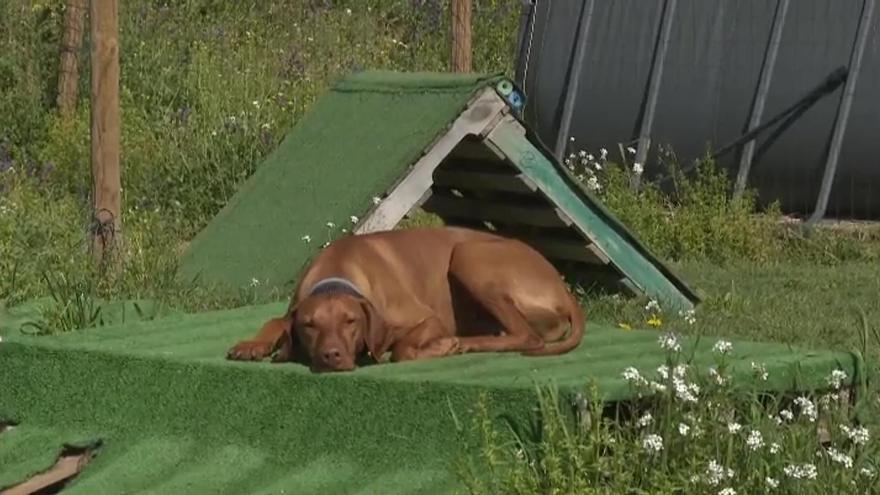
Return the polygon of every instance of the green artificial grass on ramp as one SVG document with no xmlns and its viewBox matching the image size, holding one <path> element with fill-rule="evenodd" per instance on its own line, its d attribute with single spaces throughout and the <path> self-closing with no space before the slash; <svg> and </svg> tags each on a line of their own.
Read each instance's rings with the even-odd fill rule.
<svg viewBox="0 0 880 495">
<path fill-rule="evenodd" d="M 461 443 L 455 420 L 466 421 L 482 393 L 487 392 L 492 412 L 522 422 L 530 420 L 534 405 L 534 383 L 554 383 L 569 391 L 580 390 L 592 378 L 609 401 L 632 396 L 619 374 L 627 366 L 637 366 L 647 375 L 665 361 L 654 330 L 625 331 L 589 323 L 583 345 L 567 355 L 532 359 L 512 354 L 476 354 L 419 362 L 364 367 L 352 373 L 315 375 L 296 364 L 226 362 L 225 351 L 237 340 L 251 335 L 266 318 L 280 314 L 286 306 L 280 303 L 207 313 L 179 315 L 49 337 L 28 337 L 18 332 L 22 316 L 0 329 L 0 420 L 16 420 L 25 431 L 53 431 L 33 453 L 26 449 L 15 469 L 16 476 L 45 469 L 49 454 L 64 443 L 103 440 L 99 453 L 66 492 L 75 494 L 158 493 L 383 493 L 448 493 L 458 486 L 449 466 L 460 454 Z M 822 388 L 829 370 L 839 367 L 854 377 L 855 364 L 850 354 L 789 349 L 785 346 L 735 341 L 731 358 L 736 382 L 745 383 L 751 375 L 750 362 L 765 362 L 771 377 L 764 386 L 769 390 L 808 389 Z M 702 368 L 709 365 L 711 340 L 700 342 L 694 364 Z M 4 441 L 0 433 L 0 459 L 18 458 L 15 443 Z M 690 341 L 683 342 L 686 354 L 693 347 Z"/>
<path fill-rule="evenodd" d="M 476 91 L 495 80 L 494 76 L 433 73 L 401 73 L 381 71 L 364 71 L 342 79 L 316 101 L 304 117 L 240 188 L 223 209 L 194 239 L 182 258 L 179 273 L 183 280 L 233 291 L 257 281 L 253 291 L 289 293 L 299 269 L 326 241 L 340 236 L 354 227 L 351 217 L 361 218 L 374 206 L 373 198 L 382 196 L 447 128 L 465 107 Z"/>
</svg>

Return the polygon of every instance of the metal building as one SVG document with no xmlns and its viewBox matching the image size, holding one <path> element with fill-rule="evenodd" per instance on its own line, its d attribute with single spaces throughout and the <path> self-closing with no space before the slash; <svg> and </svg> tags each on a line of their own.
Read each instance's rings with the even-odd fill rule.
<svg viewBox="0 0 880 495">
<path fill-rule="evenodd" d="M 624 143 L 636 147 L 647 176 L 658 174 L 657 144 L 670 145 L 683 163 L 712 152 L 737 183 L 758 189 L 763 204 L 778 199 L 786 212 L 818 217 L 880 218 L 880 18 L 873 0 L 526 0 L 521 25 L 516 79 L 527 95 L 526 120 L 550 148 L 572 135 L 578 144 L 592 150 Z"/>
</svg>

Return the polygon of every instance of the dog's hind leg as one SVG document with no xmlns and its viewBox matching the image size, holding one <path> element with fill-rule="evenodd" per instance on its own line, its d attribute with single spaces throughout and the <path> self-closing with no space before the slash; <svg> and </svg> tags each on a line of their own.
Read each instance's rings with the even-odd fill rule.
<svg viewBox="0 0 880 495">
<path fill-rule="evenodd" d="M 503 267 L 504 270 L 526 270 L 530 268 L 516 265 L 516 247 L 505 242 L 490 241 L 492 242 L 472 242 L 461 244 L 455 248 L 450 265 L 450 276 L 460 283 L 480 305 L 484 307 L 504 328 L 502 335 L 487 335 L 458 337 L 460 352 L 521 352 L 538 350 L 544 348 L 544 339 L 534 330 L 517 305 L 511 293 L 517 288 L 509 284 L 507 278 L 496 276 L 499 269 L 499 261 L 510 257 L 512 262 L 510 267 Z"/>
</svg>

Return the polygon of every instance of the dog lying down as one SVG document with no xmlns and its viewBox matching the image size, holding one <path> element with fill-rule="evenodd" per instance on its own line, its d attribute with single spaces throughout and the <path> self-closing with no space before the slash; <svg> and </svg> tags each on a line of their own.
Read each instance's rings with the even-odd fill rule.
<svg viewBox="0 0 880 495">
<path fill-rule="evenodd" d="M 323 250 L 303 272 L 286 314 L 265 323 L 257 335 L 230 348 L 227 357 L 234 360 L 260 360 L 274 354 L 272 361 L 299 361 L 317 372 L 353 370 L 358 364 L 382 361 L 388 351 L 393 362 L 476 352 L 518 352 L 530 356 L 562 354 L 576 347 L 583 337 L 586 316 L 554 267 L 541 254 L 523 242 L 465 228 L 445 227 L 405 229 L 350 236 L 338 239 Z"/>
</svg>

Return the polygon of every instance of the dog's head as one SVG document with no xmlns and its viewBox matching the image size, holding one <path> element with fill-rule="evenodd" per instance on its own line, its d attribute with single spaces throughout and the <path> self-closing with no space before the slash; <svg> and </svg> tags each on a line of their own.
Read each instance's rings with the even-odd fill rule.
<svg viewBox="0 0 880 495">
<path fill-rule="evenodd" d="M 341 371 L 349 371 L 354 369 L 359 357 L 368 351 L 376 360 L 387 350 L 388 344 L 384 323 L 371 303 L 364 298 L 351 294 L 330 292 L 306 296 L 293 310 L 292 336 L 303 349 L 313 372 Z"/>
</svg>

